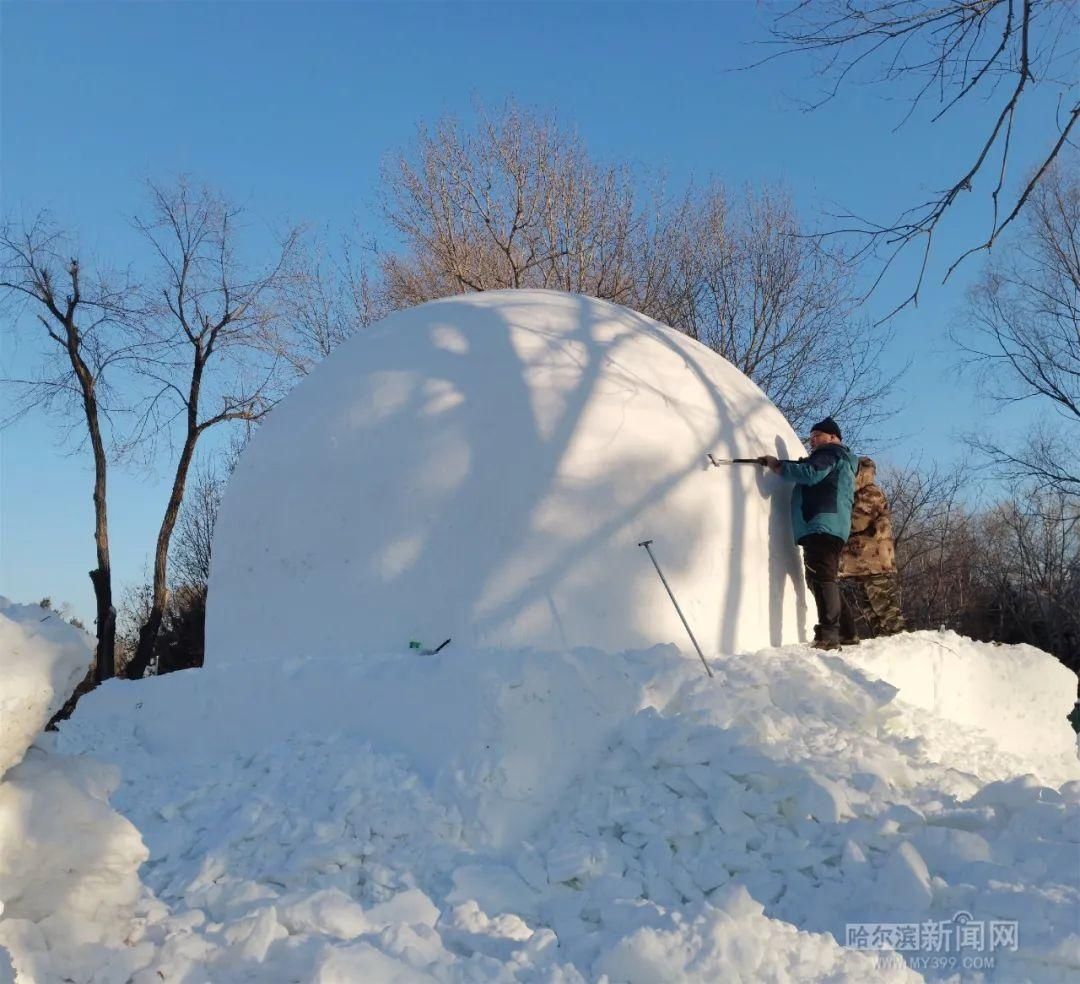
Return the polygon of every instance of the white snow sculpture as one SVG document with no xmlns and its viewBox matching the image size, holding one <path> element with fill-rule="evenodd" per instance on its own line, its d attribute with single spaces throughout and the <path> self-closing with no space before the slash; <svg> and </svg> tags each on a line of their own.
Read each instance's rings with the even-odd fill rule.
<svg viewBox="0 0 1080 984">
<path fill-rule="evenodd" d="M 407 650 L 411 640 L 431 647 L 450 637 L 454 646 L 564 648 L 587 645 L 610 651 L 672 641 L 694 656 L 685 631 L 640 541 L 648 539 L 706 656 L 805 640 L 807 611 L 798 549 L 791 542 L 788 488 L 757 465 L 710 467 L 705 457 L 800 456 L 798 435 L 760 389 L 727 361 L 688 337 L 627 309 L 583 296 L 536 290 L 510 290 L 453 297 L 395 314 L 348 341 L 296 387 L 255 435 L 240 461 L 222 503 L 214 542 L 207 625 L 207 662 L 243 657 Z"/>
</svg>

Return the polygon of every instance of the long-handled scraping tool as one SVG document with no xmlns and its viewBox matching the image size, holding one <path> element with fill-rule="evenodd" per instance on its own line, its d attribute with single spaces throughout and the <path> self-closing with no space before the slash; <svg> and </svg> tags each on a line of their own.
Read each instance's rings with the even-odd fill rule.
<svg viewBox="0 0 1080 984">
<path fill-rule="evenodd" d="M 763 465 L 764 463 L 761 458 L 733 458 L 729 459 L 723 458 L 717 458 L 710 453 L 706 453 L 706 456 L 712 465 L 718 467 L 729 464 L 746 464 Z"/>
</svg>

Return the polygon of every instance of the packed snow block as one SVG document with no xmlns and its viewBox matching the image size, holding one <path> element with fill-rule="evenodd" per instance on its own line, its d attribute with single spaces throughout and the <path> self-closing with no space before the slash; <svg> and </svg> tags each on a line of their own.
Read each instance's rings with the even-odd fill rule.
<svg viewBox="0 0 1080 984">
<path fill-rule="evenodd" d="M 153 955 L 130 940 L 137 905 L 146 897 L 137 872 L 148 855 L 137 828 L 110 807 L 107 799 L 119 783 L 119 769 L 86 758 L 58 756 L 38 747 L 8 771 L 0 785 L 0 980 L 4 982 L 4 948 L 8 951 L 19 981 L 128 981 Z"/>
<path fill-rule="evenodd" d="M 20 605 L 0 596 L 0 776 L 21 760 L 26 750 L 84 677 L 92 661 L 95 643 L 91 636 L 66 622 L 56 613 L 35 605 Z"/>
<path fill-rule="evenodd" d="M 927 710 L 941 718 L 984 731 L 1003 750 L 1022 758 L 1036 774 L 1053 777 L 1077 771 L 1076 737 L 1067 719 L 1077 692 L 1077 675 L 1052 656 L 1029 645 L 999 645 L 976 642 L 950 631 L 926 631 L 878 639 L 842 651 L 842 658 L 874 677 L 878 677 L 899 689 L 899 699 Z"/>
<path fill-rule="evenodd" d="M 877 883 L 882 907 L 910 919 L 923 914 L 933 901 L 933 892 L 929 870 L 919 852 L 910 842 L 904 841 L 889 855 L 879 873 Z"/>
<path fill-rule="evenodd" d="M 207 664 L 258 654 L 267 663 L 286 655 L 324 655 L 431 648 L 449 638 L 455 648 L 528 646 L 555 651 L 590 645 L 611 652 L 675 641 L 692 653 L 683 627 L 640 542 L 648 539 L 705 653 L 751 650 L 803 640 L 808 619 L 801 563 L 790 532 L 790 488 L 758 465 L 709 466 L 706 451 L 720 458 L 801 455 L 794 430 L 761 390 L 723 358 L 692 339 L 630 310 L 583 296 L 532 290 L 488 292 L 446 299 L 394 314 L 341 346 L 284 399 L 254 436 L 229 483 L 215 530 L 207 622 Z"/>
</svg>

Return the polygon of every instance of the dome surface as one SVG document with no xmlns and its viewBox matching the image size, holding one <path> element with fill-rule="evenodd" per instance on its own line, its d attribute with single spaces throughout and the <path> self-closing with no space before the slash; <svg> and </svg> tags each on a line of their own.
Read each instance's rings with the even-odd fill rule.
<svg viewBox="0 0 1080 984">
<path fill-rule="evenodd" d="M 207 619 L 207 662 L 245 655 L 276 656 L 407 650 L 413 640 L 430 649 L 449 638 L 452 646 L 625 649 L 672 641 L 692 656 L 690 641 L 641 542 L 647 539 L 706 656 L 795 642 L 806 637 L 807 611 L 800 557 L 790 538 L 790 489 L 757 465 L 709 467 L 706 451 L 720 458 L 802 454 L 797 434 L 760 389 L 727 361 L 692 339 L 628 309 L 594 299 L 556 292 L 510 290 L 458 296 L 397 313 L 341 345 L 275 408 L 242 455 L 221 506 L 215 533 Z"/>
</svg>

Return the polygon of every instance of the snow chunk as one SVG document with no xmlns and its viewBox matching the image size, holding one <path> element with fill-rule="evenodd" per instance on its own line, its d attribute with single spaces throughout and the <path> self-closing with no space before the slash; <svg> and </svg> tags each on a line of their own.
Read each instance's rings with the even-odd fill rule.
<svg viewBox="0 0 1080 984">
<path fill-rule="evenodd" d="M 969 801 L 971 807 L 986 806 L 998 806 L 1016 810 L 1038 802 L 1062 802 L 1062 796 L 1056 790 L 1050 789 L 1041 784 L 1035 776 L 1029 774 L 1010 780 L 993 782 L 979 790 Z"/>
<path fill-rule="evenodd" d="M 718 908 L 707 904 L 685 916 L 673 915 L 664 928 L 650 927 L 639 929 L 611 947 L 594 965 L 595 972 L 629 984 L 668 984 L 672 981 L 707 984 L 720 980 L 792 983 L 804 981 L 857 982 L 869 980 L 892 982 L 915 982 L 923 979 L 905 968 L 881 967 L 871 956 L 841 948 L 830 936 L 801 932 L 786 923 L 764 917 L 760 906 L 754 905 L 742 888 L 733 890 Z"/>
<path fill-rule="evenodd" d="M 339 889 L 325 889 L 311 894 L 297 902 L 281 908 L 279 916 L 281 923 L 291 933 L 321 933 L 345 940 L 350 940 L 368 931 L 371 927 L 362 906 Z"/>
<path fill-rule="evenodd" d="M 152 958 L 153 947 L 133 946 L 128 937 L 138 907 L 147 900 L 137 870 L 149 855 L 135 826 L 111 809 L 106 799 L 119 782 L 118 769 L 84 758 L 70 758 L 48 754 L 49 740 L 8 771 L 0 785 L 0 958 L 6 948 L 21 980 L 88 980 L 84 967 L 98 968 L 97 981 L 126 981 Z"/>
<path fill-rule="evenodd" d="M 915 920 L 928 909 L 933 899 L 933 891 L 929 870 L 917 849 L 910 842 L 904 841 L 892 852 L 878 876 L 879 896 L 882 906 L 909 920 Z"/>
<path fill-rule="evenodd" d="M 115 931 L 111 921 L 130 911 L 142 890 L 136 871 L 149 855 L 136 828 L 108 806 L 108 795 L 119 783 L 118 769 L 88 760 L 30 754 L 25 761 L 8 772 L 0 787 L 0 898 L 4 904 L 4 919 L 26 918 L 74 942 L 94 942 Z"/>
<path fill-rule="evenodd" d="M 439 916 L 439 910 L 424 893 L 418 889 L 411 889 L 397 894 L 390 900 L 372 907 L 366 914 L 369 924 L 376 929 L 381 929 L 387 926 L 397 924 L 434 926 Z"/>
<path fill-rule="evenodd" d="M 92 661 L 95 643 L 91 636 L 66 622 L 57 614 L 35 605 L 20 605 L 0 596 L 0 742 L 0 775 L 21 760 L 29 745 L 64 703 L 84 676 Z"/>
</svg>

